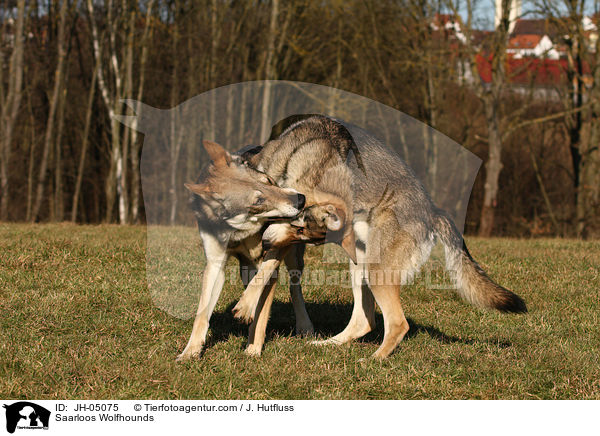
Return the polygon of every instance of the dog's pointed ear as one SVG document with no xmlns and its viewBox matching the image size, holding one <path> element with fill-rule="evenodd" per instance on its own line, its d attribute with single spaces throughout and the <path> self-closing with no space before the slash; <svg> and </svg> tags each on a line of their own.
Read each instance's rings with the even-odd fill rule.
<svg viewBox="0 0 600 436">
<path fill-rule="evenodd" d="M 220 167 L 227 166 L 231 163 L 232 159 L 231 155 L 220 145 L 214 142 L 207 140 L 203 140 L 203 145 L 209 156 L 213 162 L 216 167 Z"/>
<path fill-rule="evenodd" d="M 197 184 L 185 183 L 184 186 L 191 192 L 198 195 L 206 194 L 211 192 L 208 184 Z"/>
<path fill-rule="evenodd" d="M 335 232 L 340 230 L 343 226 L 345 221 L 345 213 L 331 204 L 328 204 L 324 207 L 327 214 L 325 218 L 325 224 L 328 230 Z"/>
</svg>

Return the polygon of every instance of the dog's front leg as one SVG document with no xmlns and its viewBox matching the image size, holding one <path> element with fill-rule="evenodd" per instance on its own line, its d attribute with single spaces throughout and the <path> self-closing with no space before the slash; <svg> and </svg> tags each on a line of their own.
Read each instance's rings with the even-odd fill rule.
<svg viewBox="0 0 600 436">
<path fill-rule="evenodd" d="M 245 350 L 245 354 L 253 356 L 260 356 L 261 354 L 265 339 L 266 333 L 266 328 L 274 296 L 277 279 L 277 274 L 272 274 L 263 288 L 263 291 L 259 298 L 254 319 L 249 329 L 249 335 L 247 348 Z"/>
<path fill-rule="evenodd" d="M 283 249 L 274 249 L 267 252 L 256 273 L 246 288 L 237 304 L 233 309 L 234 317 L 244 322 L 249 323 L 253 321 L 256 317 L 260 298 L 266 286 L 276 270 L 278 269 L 283 257 L 287 251 L 287 247 Z"/>
<path fill-rule="evenodd" d="M 202 236 L 207 262 L 203 277 L 201 296 L 190 338 L 184 350 L 176 359 L 180 361 L 199 356 L 204 346 L 208 330 L 210 318 L 217 302 L 223 287 L 225 279 L 225 267 L 228 255 L 225 247 L 213 237 L 203 234 Z"/>
</svg>

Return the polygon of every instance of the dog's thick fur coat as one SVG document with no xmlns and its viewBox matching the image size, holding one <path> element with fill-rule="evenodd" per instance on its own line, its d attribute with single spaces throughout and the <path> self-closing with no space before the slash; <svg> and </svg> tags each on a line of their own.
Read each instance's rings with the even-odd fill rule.
<svg viewBox="0 0 600 436">
<path fill-rule="evenodd" d="M 310 156 L 341 156 L 351 171 L 351 186 L 353 210 L 353 225 L 356 248 L 357 264 L 350 262 L 353 281 L 354 308 L 348 325 L 340 334 L 316 344 L 341 344 L 360 337 L 372 330 L 375 324 L 374 303 L 378 304 L 383 314 L 385 332 L 383 342 L 373 356 L 380 358 L 386 358 L 403 338 L 409 329 L 399 297 L 400 285 L 410 280 L 428 258 L 437 238 L 445 247 L 446 267 L 454 279 L 458 292 L 466 301 L 479 307 L 495 309 L 506 312 L 526 312 L 526 305 L 520 297 L 492 281 L 468 252 L 462 236 L 447 213 L 435 206 L 423 186 L 411 170 L 400 158 L 363 130 L 323 116 L 314 116 L 290 126 L 277 140 L 266 143 L 260 153 L 251 158 L 251 164 L 270 175 L 282 186 L 293 186 L 301 192 L 303 183 L 317 186 L 327 168 L 310 161 Z M 243 298 L 242 306 L 258 307 L 256 303 Z M 267 314 L 257 313 L 264 323 L 268 314 L 268 306 L 264 306 Z M 275 268 L 274 262 L 264 269 L 266 275 Z M 268 286 L 262 299 L 271 294 Z M 261 293 L 253 292 L 254 301 Z"/>
</svg>

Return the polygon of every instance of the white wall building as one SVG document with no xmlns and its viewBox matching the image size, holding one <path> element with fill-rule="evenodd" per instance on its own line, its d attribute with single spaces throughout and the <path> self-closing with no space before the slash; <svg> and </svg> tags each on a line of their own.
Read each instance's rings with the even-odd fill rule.
<svg viewBox="0 0 600 436">
<path fill-rule="evenodd" d="M 559 59 L 559 54 L 550 38 L 546 35 L 517 35 L 511 38 L 510 39 L 507 49 L 507 53 L 512 55 L 516 59 L 527 57 L 545 58 L 554 60 Z"/>
</svg>

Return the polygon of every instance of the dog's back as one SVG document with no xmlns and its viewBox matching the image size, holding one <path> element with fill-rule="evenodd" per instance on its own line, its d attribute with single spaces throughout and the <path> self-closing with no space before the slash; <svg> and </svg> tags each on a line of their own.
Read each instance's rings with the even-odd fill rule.
<svg viewBox="0 0 600 436">
<path fill-rule="evenodd" d="M 314 116 L 298 122 L 288 127 L 279 137 L 266 143 L 259 154 L 251 158 L 250 162 L 260 170 L 265 172 L 275 179 L 280 186 L 302 186 L 307 191 L 319 186 L 325 189 L 322 182 L 323 176 L 329 169 L 347 163 L 348 156 L 355 147 L 352 137 L 344 126 L 332 119 L 320 116 Z"/>
</svg>

